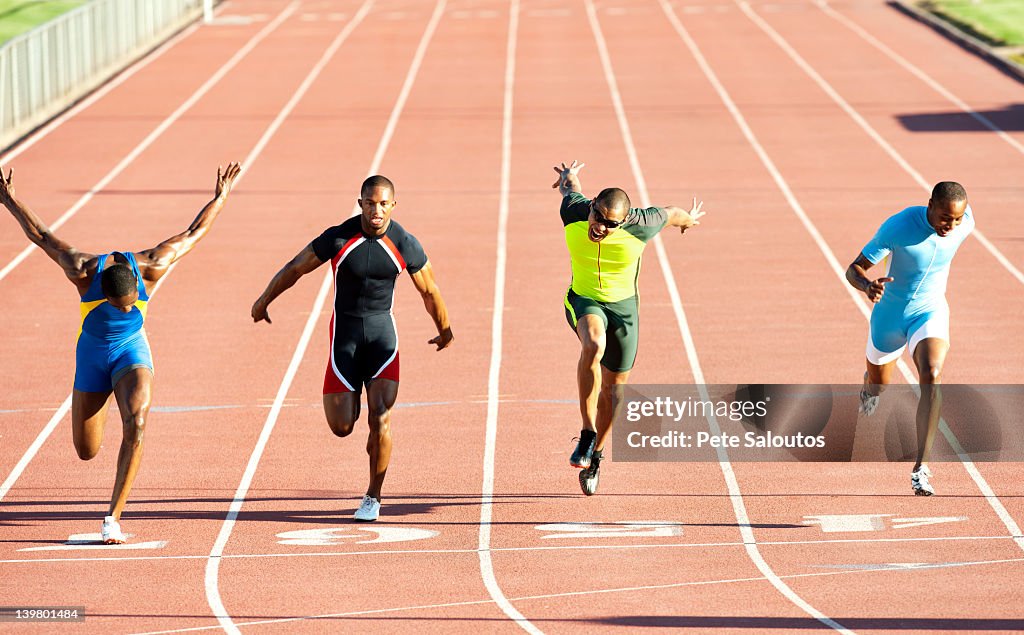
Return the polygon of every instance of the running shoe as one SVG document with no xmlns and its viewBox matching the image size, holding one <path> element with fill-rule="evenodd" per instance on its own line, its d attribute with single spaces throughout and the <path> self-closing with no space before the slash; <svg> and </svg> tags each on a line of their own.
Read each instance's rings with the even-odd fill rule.
<svg viewBox="0 0 1024 635">
<path fill-rule="evenodd" d="M 126 536 L 123 534 L 118 522 L 113 516 L 106 516 L 103 521 L 101 532 L 101 539 L 103 543 L 108 545 L 117 544 L 125 544 L 127 540 Z"/>
<path fill-rule="evenodd" d="M 878 407 L 880 397 L 877 395 L 870 395 L 867 391 L 862 389 L 860 393 L 860 397 L 859 412 L 866 416 L 872 416 Z"/>
<path fill-rule="evenodd" d="M 378 519 L 380 510 L 380 502 L 374 498 L 368 495 L 364 495 L 359 508 L 355 512 L 353 516 L 355 521 L 371 522 Z"/>
<path fill-rule="evenodd" d="M 911 482 L 915 495 L 922 496 L 930 496 L 934 494 L 934 490 L 929 481 L 932 474 L 929 468 L 925 465 L 921 465 L 921 467 L 911 475 Z"/>
<path fill-rule="evenodd" d="M 586 429 L 582 429 L 580 435 L 577 445 L 570 458 L 570 465 L 579 468 L 589 468 L 596 444 L 596 432 Z"/>
<path fill-rule="evenodd" d="M 597 490 L 599 482 L 599 471 L 601 458 L 599 454 L 595 453 L 588 467 L 580 471 L 579 476 L 579 480 L 582 491 L 587 496 L 591 496 L 595 494 Z"/>
</svg>

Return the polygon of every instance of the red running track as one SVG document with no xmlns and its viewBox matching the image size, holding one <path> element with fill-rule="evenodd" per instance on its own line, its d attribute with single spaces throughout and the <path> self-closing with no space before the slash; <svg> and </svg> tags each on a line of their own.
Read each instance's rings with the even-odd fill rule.
<svg viewBox="0 0 1024 635">
<path fill-rule="evenodd" d="M 577 631 L 650 628 L 757 633 L 807 630 L 981 632 L 1024 630 L 1019 608 L 1024 510 L 1016 464 L 938 464 L 935 498 L 910 496 L 904 464 L 605 463 L 599 496 L 584 499 L 565 460 L 578 424 L 574 379 L 577 346 L 560 308 L 568 271 L 548 166 L 565 159 L 583 159 L 585 192 L 615 184 L 658 205 L 704 199 L 708 221 L 684 237 L 665 231 L 662 255 L 652 243 L 640 281 L 645 326 L 632 383 L 858 382 L 867 320 L 838 275 L 885 216 L 928 198 L 922 184 L 953 177 L 967 185 L 988 249 L 977 239 L 964 244 L 949 282 L 954 332 L 946 382 L 1016 383 L 1024 351 L 1012 317 L 1024 309 L 1019 214 L 1024 141 L 1019 84 L 877 0 L 828 3 L 700 1 L 311 1 L 225 2 L 220 14 L 251 19 L 199 28 L 14 158 L 19 192 L 50 223 L 94 190 L 58 233 L 84 250 L 143 249 L 185 226 L 210 194 L 214 165 L 244 158 L 245 175 L 213 232 L 159 289 L 148 328 L 159 373 L 145 460 L 122 522 L 136 549 L 65 548 L 69 535 L 95 532 L 109 495 L 118 430 L 113 425 L 101 456 L 85 464 L 74 457 L 67 418 L 54 416 L 69 392 L 73 369 L 74 297 L 54 266 L 34 251 L 0 280 L 5 295 L 0 448 L 0 596 L 4 605 L 82 605 L 89 614 L 81 632 L 246 631 Z M 251 324 L 248 308 L 275 270 L 321 230 L 350 214 L 360 179 L 374 167 L 397 182 L 399 220 L 426 245 L 451 311 L 457 341 L 440 355 L 425 344 L 433 329 L 409 283 L 400 283 L 396 301 L 405 378 L 394 417 L 396 444 L 380 521 L 371 528 L 349 522 L 367 475 L 362 441 L 332 437 L 319 407 L 329 309 L 317 301 L 323 274 L 312 275 L 272 305 L 273 326 Z M 808 516 L 875 515 L 874 531 L 825 531 Z M 0 268 L 9 264 L 26 245 L 14 230 L 0 234 Z M 916 526 L 905 518 L 947 519 Z"/>
</svg>

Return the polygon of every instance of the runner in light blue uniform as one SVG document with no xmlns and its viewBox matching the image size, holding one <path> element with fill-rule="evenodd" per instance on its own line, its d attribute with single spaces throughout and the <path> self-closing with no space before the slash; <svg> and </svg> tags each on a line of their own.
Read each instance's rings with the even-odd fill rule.
<svg viewBox="0 0 1024 635">
<path fill-rule="evenodd" d="M 940 236 L 927 220 L 927 206 L 908 207 L 884 222 L 876 234 L 862 250 L 862 255 L 874 265 L 886 259 L 886 276 L 894 279 L 885 285 L 884 294 L 872 310 L 866 356 L 873 364 L 882 365 L 898 359 L 908 344 L 912 355 L 921 340 L 933 337 L 949 342 L 949 310 L 945 294 L 950 265 L 957 250 L 976 225 L 969 204 L 958 227 L 945 236 Z"/>
<path fill-rule="evenodd" d="M 860 412 L 870 417 L 877 407 L 882 386 L 889 383 L 896 364 L 908 344 L 917 369 L 922 390 L 917 414 L 918 456 L 912 474 L 912 487 L 918 496 L 935 493 L 928 480 L 932 474 L 925 464 L 937 425 L 941 400 L 937 387 L 949 344 L 949 307 L 944 297 L 952 258 L 976 225 L 964 188 L 955 182 L 941 182 L 935 186 L 927 207 L 912 206 L 887 219 L 845 273 L 851 285 L 864 292 L 875 305 L 871 314 L 869 335 L 866 349 L 867 369 L 861 394 Z M 886 272 L 882 278 L 870 279 L 865 271 L 885 260 Z"/>
</svg>

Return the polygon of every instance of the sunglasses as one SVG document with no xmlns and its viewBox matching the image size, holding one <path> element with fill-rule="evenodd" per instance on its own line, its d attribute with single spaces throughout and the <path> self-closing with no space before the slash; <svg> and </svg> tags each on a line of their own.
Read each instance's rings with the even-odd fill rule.
<svg viewBox="0 0 1024 635">
<path fill-rule="evenodd" d="M 590 211 L 593 215 L 598 223 L 602 225 L 609 230 L 618 228 L 625 223 L 625 219 L 617 221 L 613 221 L 608 219 L 599 212 L 597 210 L 594 205 L 593 201 L 590 202 Z"/>
</svg>

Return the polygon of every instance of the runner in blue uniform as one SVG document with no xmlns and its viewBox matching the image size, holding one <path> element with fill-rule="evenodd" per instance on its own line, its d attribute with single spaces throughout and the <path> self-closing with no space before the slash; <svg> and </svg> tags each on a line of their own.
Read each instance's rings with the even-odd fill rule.
<svg viewBox="0 0 1024 635">
<path fill-rule="evenodd" d="M 101 536 L 104 544 L 126 543 L 119 521 L 141 461 L 144 431 L 150 406 L 153 378 L 152 356 L 144 328 L 149 296 L 156 284 L 177 260 L 189 252 L 211 227 L 224 205 L 241 167 L 233 162 L 225 170 L 218 169 L 214 198 L 202 209 L 187 230 L 164 241 L 153 248 L 133 253 L 128 251 L 97 255 L 81 252 L 54 235 L 30 209 L 16 198 L 12 184 L 13 169 L 5 178 L 0 169 L 0 200 L 16 219 L 30 240 L 60 266 L 79 292 L 82 321 L 76 348 L 76 369 L 71 409 L 74 447 L 82 460 L 91 460 L 100 450 L 111 395 L 115 398 L 122 418 L 123 436 L 118 457 L 116 476 L 108 514 L 102 523 Z"/>
<path fill-rule="evenodd" d="M 382 176 L 371 176 L 362 184 L 358 201 L 361 214 L 326 230 L 309 244 L 277 273 L 251 308 L 254 321 L 271 321 L 267 311 L 271 302 L 305 275 L 330 261 L 335 283 L 335 303 L 329 330 L 330 350 L 323 390 L 323 404 L 328 424 L 336 435 L 343 437 L 351 433 L 360 413 L 360 398 L 363 385 L 367 387 L 368 422 L 370 429 L 367 446 L 370 471 L 369 487 L 353 517 L 359 521 L 374 521 L 379 517 L 381 490 L 389 463 L 392 446 L 390 419 L 397 396 L 399 381 L 398 339 L 392 311 L 395 282 L 404 270 L 408 272 L 438 330 L 438 335 L 428 341 L 442 351 L 454 340 L 445 303 L 436 284 L 431 266 L 418 240 L 390 217 L 396 204 L 392 181 Z"/>
<path fill-rule="evenodd" d="M 931 473 L 926 464 L 939 418 L 941 396 L 938 387 L 945 358 L 949 348 L 949 308 L 944 296 L 951 263 L 957 250 L 974 228 L 975 222 L 964 188 L 956 182 L 940 182 L 934 188 L 927 206 L 912 206 L 887 219 L 845 273 L 851 285 L 865 293 L 874 304 L 866 350 L 867 366 L 861 397 L 860 411 L 869 417 L 877 407 L 882 386 L 889 383 L 898 360 L 908 346 L 918 371 L 921 393 L 917 414 L 918 452 L 911 478 L 912 487 L 916 495 L 932 495 L 934 490 L 929 480 Z M 874 279 L 867 277 L 866 270 L 887 259 L 885 276 Z"/>
</svg>

